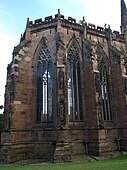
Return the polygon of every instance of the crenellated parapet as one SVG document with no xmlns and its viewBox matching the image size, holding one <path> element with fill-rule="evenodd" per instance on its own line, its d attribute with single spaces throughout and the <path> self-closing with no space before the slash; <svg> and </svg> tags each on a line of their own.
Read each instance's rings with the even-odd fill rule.
<svg viewBox="0 0 127 170">
<path fill-rule="evenodd" d="M 112 31 L 108 25 L 108 29 L 106 26 L 106 23 L 104 27 L 103 27 L 93 24 L 85 22 L 84 17 L 82 21 L 77 22 L 76 19 L 69 16 L 67 20 L 64 16 L 65 15 L 60 14 L 60 10 L 59 13 L 54 16 L 56 17 L 50 16 L 48 16 L 44 18 L 44 20 L 41 18 L 37 19 L 33 21 L 31 21 L 27 20 L 27 28 L 29 28 L 31 32 L 37 32 L 43 29 L 49 29 L 55 27 L 57 27 L 58 23 L 58 19 L 60 22 L 62 27 L 76 31 L 78 31 L 82 33 L 84 31 L 86 31 L 87 34 L 89 34 L 101 37 L 108 39 L 110 33 L 110 37 L 115 41 L 124 42 L 124 35 L 117 31 Z"/>
<path fill-rule="evenodd" d="M 122 42 L 124 42 L 124 36 L 122 33 L 121 35 L 119 31 L 114 31 L 116 30 L 113 31 L 109 28 L 99 26 L 93 25 L 95 24 L 88 23 L 87 26 L 87 33 L 98 36 L 105 38 L 108 38 L 109 35 L 109 33 L 112 38 L 112 40 Z"/>
<path fill-rule="evenodd" d="M 43 22 L 42 18 L 34 20 L 34 23 L 33 21 L 29 21 L 29 29 L 30 27 L 33 31 L 35 27 L 37 29 L 39 29 L 37 28 L 41 26 L 42 29 L 44 25 L 48 27 L 54 25 L 56 22 L 56 18 L 52 18 L 52 16 L 48 16 L 47 18 L 46 16 Z"/>
<path fill-rule="evenodd" d="M 100 26 L 86 22 L 84 17 L 78 22 L 70 16 L 67 18 L 59 12 L 53 16 L 48 16 L 43 19 L 41 18 L 31 21 L 27 18 L 25 33 L 21 35 L 20 42 L 14 49 L 12 56 L 12 60 L 7 69 L 7 79 L 5 89 L 4 122 L 4 128 L 1 134 L 1 150 L 3 163 L 10 163 L 22 161 L 27 161 L 58 162 L 87 161 L 87 155 L 96 156 L 114 156 L 120 151 L 127 151 L 127 62 L 127 32 L 122 34 L 117 31 L 112 31 L 109 25 Z"/>
</svg>

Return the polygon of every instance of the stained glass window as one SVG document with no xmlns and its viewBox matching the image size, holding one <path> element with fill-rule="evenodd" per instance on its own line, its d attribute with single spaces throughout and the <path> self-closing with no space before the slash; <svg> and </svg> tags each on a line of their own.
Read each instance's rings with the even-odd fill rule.
<svg viewBox="0 0 127 170">
<path fill-rule="evenodd" d="M 74 42 L 73 42 L 69 49 L 68 54 L 67 60 L 68 62 L 68 108 L 69 120 L 72 121 L 76 121 L 83 120 L 82 107 L 82 103 L 81 86 L 81 75 L 80 60 L 79 53 L 76 46 Z"/>
<path fill-rule="evenodd" d="M 52 105 L 53 91 L 52 68 L 52 62 L 50 52 L 46 43 L 45 41 L 40 51 L 38 60 L 37 71 L 37 121 L 41 122 L 50 121 L 52 120 Z"/>
<path fill-rule="evenodd" d="M 112 120 L 112 117 L 110 107 L 110 102 L 109 93 L 108 84 L 108 80 L 107 71 L 104 65 L 102 65 L 100 71 L 100 77 L 101 91 L 102 104 L 103 120 L 108 121 L 108 120 Z"/>
</svg>

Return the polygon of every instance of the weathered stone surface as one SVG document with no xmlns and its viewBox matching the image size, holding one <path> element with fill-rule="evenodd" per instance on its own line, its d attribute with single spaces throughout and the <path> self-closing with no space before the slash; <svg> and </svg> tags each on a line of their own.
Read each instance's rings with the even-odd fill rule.
<svg viewBox="0 0 127 170">
<path fill-rule="evenodd" d="M 83 21 L 79 24 L 70 17 L 69 20 L 65 20 L 61 14 L 57 14 L 55 20 L 50 17 L 46 19 L 46 22 L 41 21 L 31 22 L 30 21 L 21 42 L 14 50 L 14 55 L 13 62 L 8 65 L 7 80 L 5 94 L 4 129 L 1 135 L 1 146 L 2 162 L 9 163 L 18 161 L 31 159 L 44 161 L 59 162 L 66 162 L 90 160 L 87 155 L 100 156 L 115 155 L 115 152 L 127 150 L 127 113 L 126 108 L 127 98 L 125 86 L 123 84 L 123 78 L 126 79 L 126 44 L 122 35 L 114 33 L 108 28 L 97 27 L 92 24 L 88 24 Z M 49 57 L 52 62 L 52 67 L 53 87 L 52 91 L 53 95 L 52 110 L 52 120 L 48 121 L 37 121 L 37 72 L 38 60 L 49 62 Z M 72 86 L 75 80 L 77 84 L 80 81 L 80 87 L 73 85 L 73 95 L 72 100 L 74 106 L 77 101 L 77 112 L 75 107 L 72 108 L 73 114 L 71 119 L 69 113 L 69 99 L 68 82 L 69 76 L 68 69 L 68 61 L 75 69 L 69 74 L 74 74 Z M 80 75 L 77 79 L 78 72 L 74 72 L 77 66 L 78 68 L 77 62 L 80 66 Z M 43 54 L 40 58 L 40 51 L 42 50 L 42 46 L 46 46 L 42 53 Z M 81 97 L 79 98 L 79 91 L 81 91 Z M 74 94 L 78 94 L 75 99 L 74 98 Z M 105 70 L 107 77 L 104 75 Z M 43 90 L 38 93 L 42 94 Z M 76 63 L 74 66 L 72 62 Z"/>
</svg>

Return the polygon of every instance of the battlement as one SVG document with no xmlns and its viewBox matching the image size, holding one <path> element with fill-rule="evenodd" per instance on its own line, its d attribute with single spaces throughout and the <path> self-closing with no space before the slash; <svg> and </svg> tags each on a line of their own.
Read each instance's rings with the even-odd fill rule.
<svg viewBox="0 0 127 170">
<path fill-rule="evenodd" d="M 68 17 L 68 19 L 66 19 L 65 20 L 64 15 L 58 14 L 56 14 L 54 19 L 52 16 L 48 16 L 43 19 L 45 20 L 42 20 L 42 18 L 34 20 L 35 21 L 29 21 L 28 25 L 31 29 L 38 28 L 38 26 L 43 26 L 47 24 L 50 25 L 48 24 L 53 25 L 55 25 L 58 19 L 61 20 L 61 24 L 62 22 L 64 26 L 65 24 L 69 26 L 71 24 L 74 26 L 80 27 L 82 26 L 78 23 L 76 23 L 76 19 L 71 17 Z"/>
<path fill-rule="evenodd" d="M 85 22 L 84 18 L 78 22 L 76 22 L 76 19 L 69 16 L 68 19 L 65 19 L 64 15 L 60 14 L 60 12 L 58 9 L 58 14 L 56 14 L 54 18 L 53 16 L 48 16 L 44 18 L 44 21 L 42 18 L 34 20 L 35 21 L 28 21 L 27 25 L 33 32 L 39 30 L 43 29 L 57 26 L 57 21 L 59 20 L 61 24 L 61 26 L 65 27 L 69 29 L 77 30 L 78 31 L 83 32 L 83 30 L 86 30 L 88 34 L 90 34 L 98 36 L 105 37 L 105 38 L 109 36 L 110 33 L 113 40 L 115 40 L 123 42 L 124 41 L 124 37 L 122 33 L 121 35 L 120 32 L 116 31 L 112 31 L 110 28 L 110 26 L 107 27 L 106 23 L 104 27 L 103 27 L 90 23 Z"/>
<path fill-rule="evenodd" d="M 29 21 L 29 26 L 32 30 L 32 28 L 37 28 L 39 26 L 51 23 L 54 23 L 54 21 L 57 21 L 51 17 L 53 16 L 48 16 L 50 17 L 45 17 L 44 21 L 43 22 L 42 18 L 34 20 L 35 21 Z"/>
<path fill-rule="evenodd" d="M 95 35 L 102 36 L 103 37 L 107 37 L 110 33 L 110 35 L 112 38 L 112 40 L 121 41 L 119 42 L 124 42 L 124 35 L 119 32 L 120 31 L 114 31 L 116 30 L 112 31 L 110 28 L 110 27 L 109 25 L 107 29 L 106 25 L 106 23 L 104 27 L 98 26 L 97 26 L 94 24 L 89 23 L 87 24 L 86 22 L 87 32 L 92 34 Z"/>
</svg>

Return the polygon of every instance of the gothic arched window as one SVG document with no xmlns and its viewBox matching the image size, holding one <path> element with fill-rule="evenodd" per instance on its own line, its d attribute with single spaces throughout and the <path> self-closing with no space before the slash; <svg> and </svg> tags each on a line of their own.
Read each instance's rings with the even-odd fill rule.
<svg viewBox="0 0 127 170">
<path fill-rule="evenodd" d="M 51 121 L 52 119 L 52 104 L 53 98 L 52 100 L 53 94 L 53 88 L 52 71 L 52 62 L 50 52 L 46 43 L 47 42 L 44 42 L 39 54 L 38 60 L 37 71 L 37 121 L 42 122 L 47 121 Z"/>
<path fill-rule="evenodd" d="M 110 106 L 109 90 L 108 83 L 108 77 L 106 68 L 104 63 L 102 62 L 100 70 L 100 90 L 102 102 L 102 111 L 103 115 L 102 113 L 103 119 L 105 121 L 112 120 L 112 118 Z"/>
<path fill-rule="evenodd" d="M 74 42 L 73 42 L 69 49 L 67 58 L 68 74 L 68 108 L 69 120 L 72 121 L 76 121 L 83 120 L 82 106 L 81 83 L 81 75 L 80 60 L 79 53 L 76 46 Z"/>
</svg>

